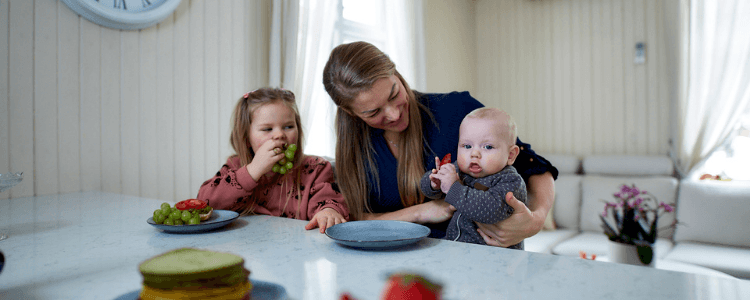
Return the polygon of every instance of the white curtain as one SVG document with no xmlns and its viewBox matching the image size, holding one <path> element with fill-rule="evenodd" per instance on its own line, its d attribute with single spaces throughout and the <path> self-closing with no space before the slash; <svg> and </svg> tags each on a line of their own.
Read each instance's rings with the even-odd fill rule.
<svg viewBox="0 0 750 300">
<path fill-rule="evenodd" d="M 272 21 L 270 41 L 271 40 L 269 55 L 269 87 L 279 87 L 294 90 L 296 67 L 297 36 L 300 2 L 296 0 L 274 0 L 272 4 Z"/>
<path fill-rule="evenodd" d="M 322 80 L 323 69 L 330 53 L 333 48 L 334 28 L 338 13 L 338 0 L 300 0 L 300 10 L 299 27 L 296 36 L 298 43 L 298 47 L 296 55 L 297 67 L 296 79 L 294 89 L 296 94 L 305 133 L 305 152 L 309 154 L 330 157 L 334 157 L 335 137 L 334 125 L 335 113 L 335 106 L 323 87 Z"/>
<path fill-rule="evenodd" d="M 423 25 L 422 16 L 422 0 L 384 0 L 384 13 L 386 17 L 385 27 L 387 39 L 386 40 L 386 49 L 380 49 L 388 54 L 391 59 L 396 65 L 399 72 L 409 84 L 411 88 L 420 91 L 425 92 L 426 85 L 425 70 Z"/>
<path fill-rule="evenodd" d="M 305 133 L 305 153 L 333 158 L 335 154 L 335 133 L 334 128 L 335 106 L 325 91 L 322 82 L 322 72 L 331 50 L 338 44 L 335 25 L 339 17 L 339 8 L 340 0 L 274 0 L 272 10 L 270 77 L 269 82 L 271 86 L 278 86 L 290 89 L 295 93 Z M 424 56 L 421 19 L 422 1 L 383 0 L 386 19 L 386 49 L 381 49 L 391 57 L 400 72 L 414 89 L 421 90 L 426 86 L 424 76 Z"/>
<path fill-rule="evenodd" d="M 680 146 L 678 151 L 679 167 L 686 174 L 692 171 L 726 140 L 739 124 L 740 119 L 750 103 L 750 41 L 748 27 L 744 23 L 750 16 L 750 0 L 691 0 L 690 19 L 687 95 L 680 100 L 678 105 L 680 136 Z"/>
</svg>

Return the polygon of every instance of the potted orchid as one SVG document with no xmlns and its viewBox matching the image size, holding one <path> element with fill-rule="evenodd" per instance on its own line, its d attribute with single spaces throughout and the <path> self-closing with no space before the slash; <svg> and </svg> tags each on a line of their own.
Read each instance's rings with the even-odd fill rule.
<svg viewBox="0 0 750 300">
<path fill-rule="evenodd" d="M 638 188 L 633 184 L 629 186 L 623 184 L 618 192 L 613 195 L 616 201 L 612 202 L 605 201 L 604 210 L 600 217 L 604 231 L 610 241 L 610 257 L 612 261 L 653 266 L 654 262 L 653 247 L 659 230 L 675 226 L 677 222 L 676 220 L 663 228 L 658 228 L 658 219 L 664 214 L 674 212 L 674 205 L 658 201 L 654 195 Z"/>
</svg>

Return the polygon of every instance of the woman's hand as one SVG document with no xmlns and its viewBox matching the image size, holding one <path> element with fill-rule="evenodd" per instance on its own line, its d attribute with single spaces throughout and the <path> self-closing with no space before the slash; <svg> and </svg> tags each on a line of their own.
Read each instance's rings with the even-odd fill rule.
<svg viewBox="0 0 750 300">
<path fill-rule="evenodd" d="M 274 165 L 284 157 L 283 147 L 285 143 L 283 141 L 271 139 L 262 144 L 256 152 L 251 162 L 246 166 L 249 173 L 256 182 L 259 180 L 262 175 L 271 171 Z"/>
<path fill-rule="evenodd" d="M 441 199 L 427 202 L 417 205 L 420 208 L 415 223 L 421 223 L 419 224 L 430 223 L 439 223 L 450 219 L 455 211 L 457 211 L 455 207 Z"/>
<path fill-rule="evenodd" d="M 476 223 L 478 227 L 478 231 L 488 245 L 504 247 L 508 247 L 519 243 L 524 239 L 532 236 L 538 233 L 543 226 L 546 216 L 553 204 L 554 200 L 554 180 L 551 174 L 549 172 L 539 175 L 534 175 L 529 178 L 528 198 L 529 208 L 522 202 L 516 199 L 511 192 L 506 194 L 506 203 L 511 206 L 514 210 L 513 214 L 507 219 L 495 224 L 488 224 Z"/>
<path fill-rule="evenodd" d="M 483 238 L 487 245 L 503 247 L 508 247 L 519 243 L 524 239 L 529 236 L 529 226 L 534 220 L 532 213 L 524 203 L 518 200 L 513 195 L 511 191 L 506 194 L 506 201 L 514 210 L 513 214 L 507 219 L 495 224 L 490 224 L 476 223 L 478 227 L 478 232 Z M 531 235 L 535 234 L 536 232 L 531 233 Z"/>
<path fill-rule="evenodd" d="M 341 214 L 335 210 L 331 208 L 325 208 L 314 215 L 305 227 L 306 230 L 310 230 L 319 227 L 320 229 L 320 233 L 325 233 L 326 228 L 334 226 L 334 225 L 346 222 L 345 218 Z"/>
</svg>

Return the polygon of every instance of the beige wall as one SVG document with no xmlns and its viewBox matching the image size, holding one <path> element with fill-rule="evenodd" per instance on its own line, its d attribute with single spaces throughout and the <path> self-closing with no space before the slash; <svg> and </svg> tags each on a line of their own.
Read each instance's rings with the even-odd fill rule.
<svg viewBox="0 0 750 300">
<path fill-rule="evenodd" d="M 666 61 L 677 52 L 666 48 L 665 38 L 676 33 L 665 31 L 663 11 L 668 7 L 679 5 L 678 1 L 614 0 L 510 0 L 506 1 L 480 0 L 476 2 L 477 68 L 477 98 L 487 105 L 504 108 L 514 115 L 519 125 L 519 136 L 539 151 L 547 153 L 592 154 L 636 154 L 667 155 L 669 139 L 671 94 L 668 81 L 670 74 Z M 634 64 L 635 44 L 643 41 L 646 46 L 646 64 Z"/>
<path fill-rule="evenodd" d="M 474 91 L 476 87 L 476 69 L 475 6 L 474 2 L 469 0 L 423 0 L 424 35 L 426 54 L 425 63 L 427 92 Z"/>
<path fill-rule="evenodd" d="M 24 171 L 24 181 L 9 191 L 0 193 L 0 199 L 91 190 L 100 190 L 168 200 L 195 197 L 200 184 L 216 172 L 231 152 L 229 144 L 229 116 L 237 97 L 250 88 L 267 84 L 268 65 L 267 61 L 270 1 L 246 1 L 242 0 L 202 1 L 183 0 L 174 14 L 156 26 L 138 31 L 120 31 L 102 27 L 78 16 L 60 1 L 0 0 L 0 172 Z"/>
</svg>

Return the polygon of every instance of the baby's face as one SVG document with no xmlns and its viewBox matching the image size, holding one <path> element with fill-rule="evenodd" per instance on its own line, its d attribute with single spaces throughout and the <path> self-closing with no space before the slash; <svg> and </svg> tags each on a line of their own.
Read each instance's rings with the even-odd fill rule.
<svg viewBox="0 0 750 300">
<path fill-rule="evenodd" d="M 500 171 L 506 166 L 513 163 L 516 157 L 510 157 L 510 148 L 516 144 L 509 144 L 503 132 L 507 130 L 506 126 L 497 121 L 492 119 L 476 118 L 467 118 L 462 123 L 460 127 L 460 131 L 457 163 L 461 171 L 470 175 L 475 178 L 479 178 L 494 174 Z"/>
</svg>

